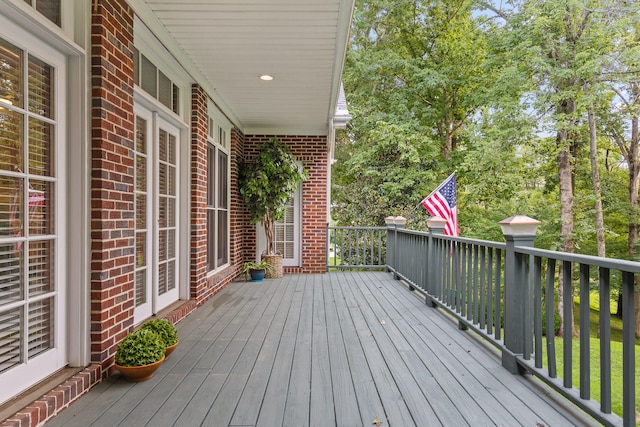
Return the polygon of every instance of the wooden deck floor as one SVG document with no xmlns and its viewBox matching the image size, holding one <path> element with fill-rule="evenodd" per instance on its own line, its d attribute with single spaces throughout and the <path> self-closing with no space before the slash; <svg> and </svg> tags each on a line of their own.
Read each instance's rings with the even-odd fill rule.
<svg viewBox="0 0 640 427">
<path fill-rule="evenodd" d="M 512 375 L 501 367 L 499 355 L 492 349 L 480 344 L 471 333 L 458 330 L 457 324 L 437 310 L 426 306 L 419 298 L 386 273 L 346 273 L 319 275 L 287 275 L 283 278 L 259 283 L 234 282 L 202 307 L 178 324 L 180 345 L 150 381 L 134 384 L 126 382 L 117 374 L 104 381 L 49 422 L 47 426 L 278 426 L 372 426 L 378 420 L 382 426 L 572 426 L 589 424 L 588 420 L 555 398 L 532 378 Z"/>
</svg>

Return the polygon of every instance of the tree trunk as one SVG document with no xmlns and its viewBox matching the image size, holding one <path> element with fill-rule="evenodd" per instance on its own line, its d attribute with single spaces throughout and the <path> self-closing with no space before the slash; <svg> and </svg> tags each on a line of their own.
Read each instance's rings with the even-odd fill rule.
<svg viewBox="0 0 640 427">
<path fill-rule="evenodd" d="M 593 186 L 593 190 L 595 198 L 595 214 L 596 228 L 597 250 L 598 256 L 605 257 L 606 253 L 602 199 L 600 179 L 598 168 L 597 143 L 596 121 L 593 103 L 589 105 L 588 115 L 590 142 L 590 155 L 591 167 Z"/>
<path fill-rule="evenodd" d="M 632 119 L 631 138 L 629 150 L 629 196 L 631 213 L 629 223 L 628 247 L 630 259 L 635 260 L 636 254 L 636 247 L 639 235 L 638 194 L 640 175 L 640 161 L 638 157 L 638 145 L 640 142 L 639 118 L 636 114 Z M 635 303 L 635 322 L 636 338 L 640 338 L 640 304 Z M 638 295 L 638 284 L 636 279 L 634 298 L 637 303 L 640 299 Z M 638 99 L 640 89 L 636 86 L 634 92 L 635 99 Z M 619 310 L 617 315 L 622 316 L 621 304 L 618 304 Z"/>
<path fill-rule="evenodd" d="M 558 132 L 557 140 L 559 148 L 558 161 L 559 181 L 559 185 L 561 208 L 561 230 L 562 248 L 564 252 L 574 253 L 573 231 L 574 233 L 573 202 L 574 200 L 570 145 L 568 139 L 566 130 L 562 130 Z M 564 326 L 565 320 L 563 314 L 564 299 L 563 282 L 562 274 L 559 279 L 558 294 L 558 309 L 561 320 L 559 334 L 561 337 L 564 333 Z M 569 321 L 572 326 L 572 336 L 576 334 L 573 318 L 573 310 L 571 310 L 571 318 Z"/>
</svg>

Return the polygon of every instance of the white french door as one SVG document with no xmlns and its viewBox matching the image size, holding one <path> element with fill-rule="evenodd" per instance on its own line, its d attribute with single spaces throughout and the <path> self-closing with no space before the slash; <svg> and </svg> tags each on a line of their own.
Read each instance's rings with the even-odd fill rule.
<svg viewBox="0 0 640 427">
<path fill-rule="evenodd" d="M 136 227 L 135 298 L 134 322 L 139 323 L 179 299 L 178 278 L 178 181 L 179 129 L 163 119 L 156 113 L 141 107 L 135 107 L 136 125 L 135 161 L 136 165 L 135 194 Z"/>
<path fill-rule="evenodd" d="M 0 31 L 12 35 L 12 41 L 0 34 L 0 167 L 0 385 L 0 404 L 67 364 L 66 305 L 67 286 L 66 253 L 67 248 L 66 233 L 66 132 L 66 56 L 39 41 L 26 30 L 17 26 L 0 16 Z"/>
</svg>

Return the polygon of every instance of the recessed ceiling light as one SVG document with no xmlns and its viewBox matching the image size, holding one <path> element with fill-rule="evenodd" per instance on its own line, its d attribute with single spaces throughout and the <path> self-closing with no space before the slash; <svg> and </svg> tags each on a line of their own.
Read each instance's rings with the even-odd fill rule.
<svg viewBox="0 0 640 427">
<path fill-rule="evenodd" d="M 274 79 L 275 78 L 271 75 L 267 74 L 263 74 L 259 76 L 260 79 L 264 81 L 270 81 Z"/>
</svg>

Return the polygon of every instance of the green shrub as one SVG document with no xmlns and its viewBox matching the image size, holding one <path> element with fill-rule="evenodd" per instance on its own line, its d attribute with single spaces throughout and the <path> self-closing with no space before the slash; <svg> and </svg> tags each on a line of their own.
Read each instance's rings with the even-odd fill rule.
<svg viewBox="0 0 640 427">
<path fill-rule="evenodd" d="M 177 330 L 173 323 L 165 319 L 152 319 L 147 321 L 142 325 L 140 329 L 149 329 L 157 333 L 160 337 L 164 343 L 166 347 L 172 346 L 178 342 Z"/>
<path fill-rule="evenodd" d="M 160 361 L 164 357 L 165 351 L 165 345 L 161 338 L 157 333 L 150 329 L 140 329 L 124 338 L 117 347 L 115 357 L 115 364 L 122 366 L 143 366 Z"/>
</svg>

